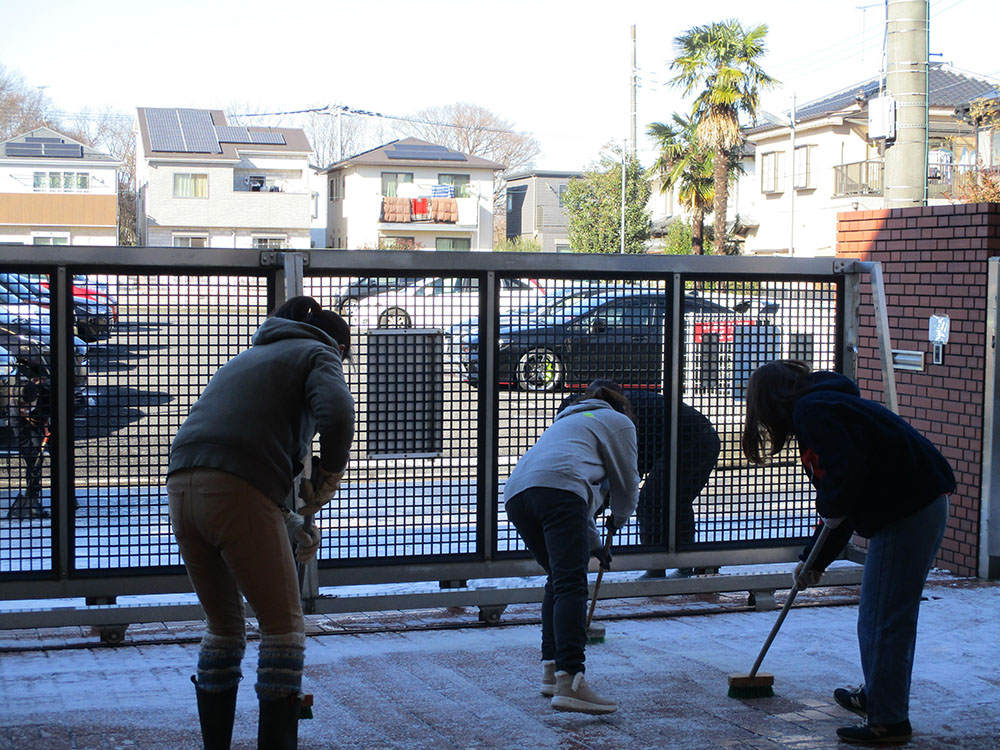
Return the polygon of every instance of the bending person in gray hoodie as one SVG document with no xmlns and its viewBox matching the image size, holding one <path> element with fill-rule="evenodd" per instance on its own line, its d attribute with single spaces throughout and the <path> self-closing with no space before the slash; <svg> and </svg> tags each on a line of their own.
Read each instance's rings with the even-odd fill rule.
<svg viewBox="0 0 1000 750">
<path fill-rule="evenodd" d="M 588 561 L 593 554 L 605 570 L 610 569 L 611 554 L 604 547 L 594 519 L 609 494 L 611 514 L 607 522 L 609 534 L 622 526 L 634 511 L 638 501 L 637 440 L 629 401 L 616 383 L 604 380 L 590 384 L 582 399 L 562 409 L 539 439 L 520 459 L 505 485 L 505 504 L 508 517 L 547 575 L 542 608 L 542 695 L 551 696 L 553 709 L 598 714 L 615 712 L 617 704 L 596 694 L 584 680 Z"/>
<path fill-rule="evenodd" d="M 204 744 L 208 750 L 229 749 L 245 642 L 244 595 L 253 608 L 261 631 L 256 688 L 259 704 L 258 747 L 279 750 L 296 747 L 305 636 L 295 559 L 305 563 L 317 554 L 319 529 L 304 524 L 303 517 L 316 513 L 336 492 L 347 463 L 354 426 L 354 405 L 341 368 L 350 351 L 350 329 L 344 320 L 306 296 L 287 301 L 254 334 L 251 346 L 216 371 L 172 441 L 167 483 L 172 527 L 189 575 L 207 617 L 207 633 L 202 640 L 195 683 Z M 320 437 L 320 458 L 314 457 L 309 478 L 301 483 L 299 513 L 290 512 L 285 504 L 317 432 Z M 296 543 L 294 556 L 289 534 Z"/>
</svg>

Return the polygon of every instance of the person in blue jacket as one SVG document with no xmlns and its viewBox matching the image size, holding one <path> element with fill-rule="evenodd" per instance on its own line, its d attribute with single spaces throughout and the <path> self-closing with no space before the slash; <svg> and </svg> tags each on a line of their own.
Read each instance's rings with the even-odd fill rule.
<svg viewBox="0 0 1000 750">
<path fill-rule="evenodd" d="M 629 402 L 617 382 L 604 380 L 592 382 L 581 399 L 570 405 L 564 404 L 549 427 L 517 462 L 504 488 L 506 514 L 547 576 L 542 605 L 542 695 L 551 696 L 551 705 L 555 710 L 599 714 L 615 712 L 618 704 L 595 693 L 584 679 L 588 588 L 587 571 L 590 556 L 596 556 L 605 570 L 610 569 L 611 556 L 596 527 L 595 516 L 608 497 L 611 515 L 607 521 L 608 534 L 622 527 L 635 510 L 638 500 L 638 484 L 636 431 Z"/>
<path fill-rule="evenodd" d="M 812 569 L 804 570 L 801 562 L 794 573 L 800 588 L 816 584 L 826 567 L 834 560 L 855 533 L 870 540 L 863 572 L 857 627 L 864 684 L 856 689 L 838 688 L 833 695 L 838 704 L 866 718 L 863 724 L 837 729 L 838 736 L 846 742 L 868 744 L 898 743 L 909 739 L 912 732 L 908 714 L 909 696 L 919 605 L 924 584 L 940 545 L 948 517 L 948 495 L 956 488 L 952 468 L 934 445 L 896 414 L 877 403 L 861 397 L 855 382 L 835 372 L 813 371 L 803 361 L 772 361 L 755 370 L 748 384 L 742 450 L 751 463 L 764 464 L 796 437 L 802 464 L 816 491 L 816 509 L 833 528 Z M 812 542 L 800 558 L 805 561 Z"/>
</svg>

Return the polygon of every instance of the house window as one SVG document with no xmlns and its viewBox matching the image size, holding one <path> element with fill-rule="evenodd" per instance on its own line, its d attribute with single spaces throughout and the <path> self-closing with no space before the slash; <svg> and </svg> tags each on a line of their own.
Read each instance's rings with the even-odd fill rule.
<svg viewBox="0 0 1000 750">
<path fill-rule="evenodd" d="M 331 202 L 339 201 L 344 199 L 344 188 L 345 184 L 343 176 L 336 176 L 329 179 L 330 201 Z"/>
<path fill-rule="evenodd" d="M 393 236 L 387 236 L 382 238 L 380 245 L 384 249 L 411 250 L 416 248 L 415 237 Z"/>
<path fill-rule="evenodd" d="M 283 249 L 287 247 L 287 237 L 253 237 L 253 249 Z"/>
<path fill-rule="evenodd" d="M 471 250 L 471 238 L 459 238 L 443 237 L 435 240 L 435 249 L 439 251 L 466 251 Z"/>
<path fill-rule="evenodd" d="M 413 182 L 413 173 L 391 172 L 381 172 L 382 188 L 382 195 L 385 197 L 397 197 L 397 186 L 400 184 Z"/>
<path fill-rule="evenodd" d="M 555 244 L 555 251 L 558 253 L 571 252 L 571 247 L 568 242 L 561 242 L 557 241 Z"/>
<path fill-rule="evenodd" d="M 568 188 L 568 184 L 560 184 L 558 192 L 558 204 L 560 208 L 565 208 L 565 195 Z"/>
<path fill-rule="evenodd" d="M 799 190 L 806 189 L 810 189 L 815 187 L 812 180 L 812 172 L 811 155 L 815 146 L 808 145 L 796 147 L 795 152 L 795 165 L 794 188 Z"/>
<path fill-rule="evenodd" d="M 438 183 L 444 185 L 454 185 L 454 194 L 456 198 L 465 197 L 469 197 L 470 175 L 466 174 L 439 174 L 438 179 Z"/>
<path fill-rule="evenodd" d="M 208 174 L 193 174 L 177 173 L 173 175 L 173 196 L 176 198 L 197 198 L 201 199 L 208 198 Z"/>
<path fill-rule="evenodd" d="M 203 235 L 173 235 L 172 239 L 174 247 L 185 248 L 203 248 L 208 247 L 208 237 Z"/>
<path fill-rule="evenodd" d="M 33 190 L 37 192 L 87 192 L 90 188 L 90 175 L 86 172 L 33 172 Z"/>
<path fill-rule="evenodd" d="M 783 170 L 784 152 L 768 152 L 761 155 L 761 191 L 764 193 L 778 193 L 783 192 Z"/>
<path fill-rule="evenodd" d="M 49 246 L 64 245 L 69 245 L 69 234 L 47 234 L 45 235 L 33 235 L 33 245 Z"/>
</svg>

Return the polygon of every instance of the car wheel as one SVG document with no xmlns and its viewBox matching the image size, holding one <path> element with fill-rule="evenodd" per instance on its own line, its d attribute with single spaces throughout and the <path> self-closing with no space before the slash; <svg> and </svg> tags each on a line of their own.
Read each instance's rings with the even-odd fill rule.
<svg viewBox="0 0 1000 750">
<path fill-rule="evenodd" d="M 360 302 L 357 298 L 349 298 L 344 300 L 339 307 L 338 312 L 342 317 L 348 320 L 355 316 L 359 308 Z"/>
<path fill-rule="evenodd" d="M 517 379 L 519 387 L 526 391 L 552 391 L 561 386 L 564 374 L 563 364 L 557 355 L 550 350 L 538 348 L 529 351 L 523 355 L 518 362 Z"/>
<path fill-rule="evenodd" d="M 411 321 L 410 317 L 406 311 L 400 308 L 390 308 L 379 314 L 378 322 L 380 328 L 407 328 L 411 326 Z"/>
</svg>

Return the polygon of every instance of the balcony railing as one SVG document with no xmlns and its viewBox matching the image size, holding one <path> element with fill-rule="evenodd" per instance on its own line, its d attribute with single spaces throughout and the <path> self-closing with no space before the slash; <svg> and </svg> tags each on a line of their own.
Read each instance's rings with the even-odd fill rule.
<svg viewBox="0 0 1000 750">
<path fill-rule="evenodd" d="M 835 190 L 833 194 L 837 197 L 883 195 L 883 162 L 879 160 L 867 160 L 834 166 L 835 178 Z"/>
</svg>

